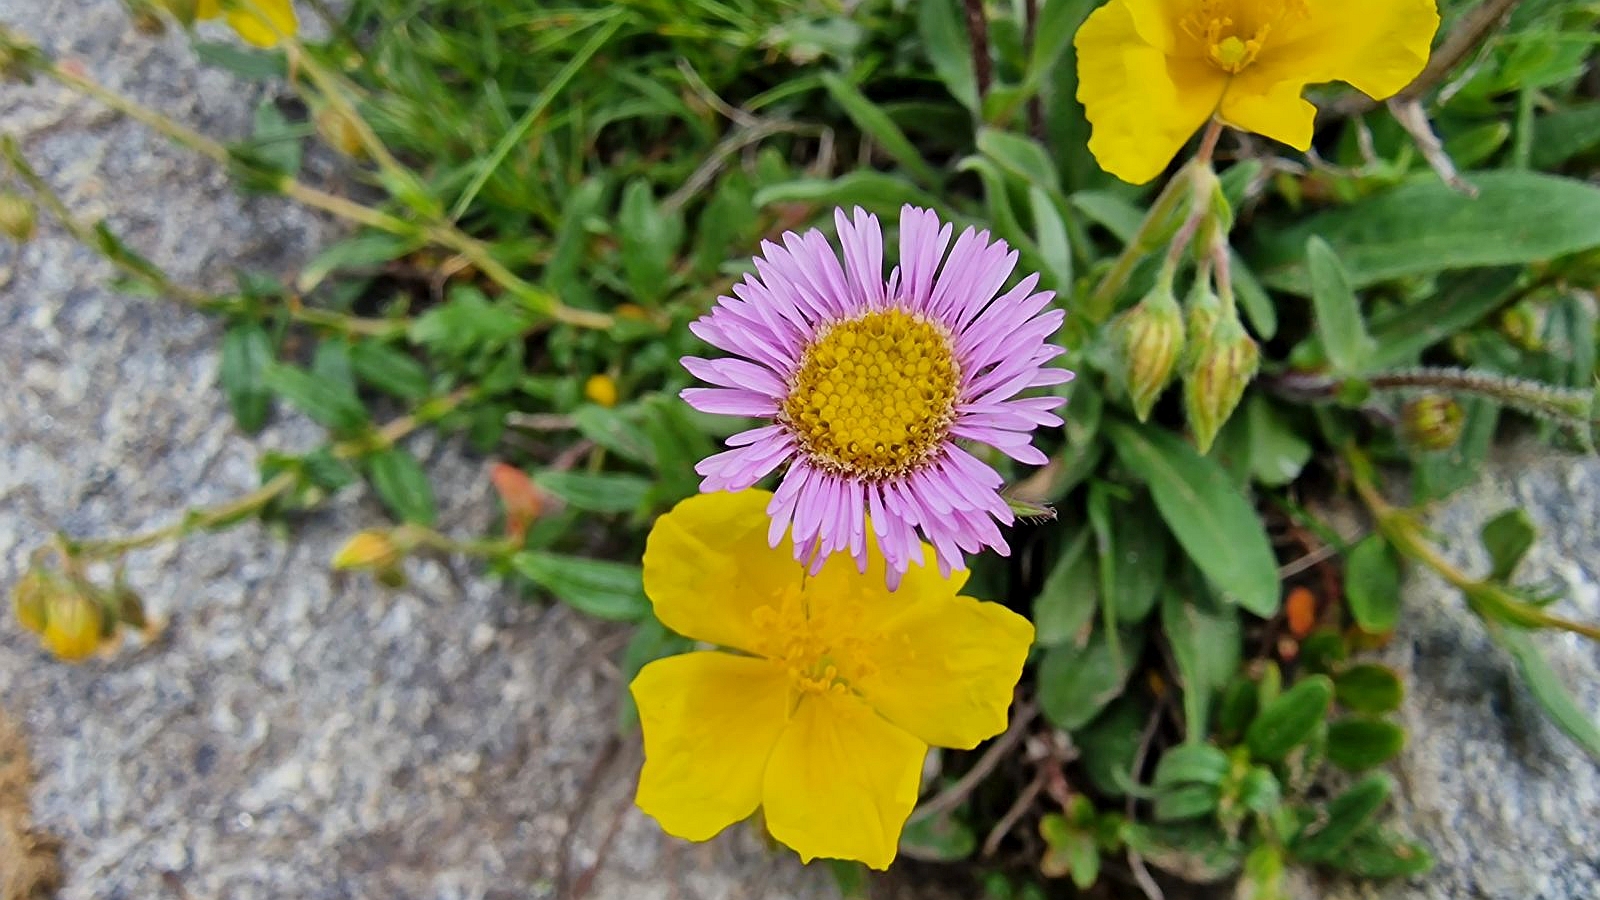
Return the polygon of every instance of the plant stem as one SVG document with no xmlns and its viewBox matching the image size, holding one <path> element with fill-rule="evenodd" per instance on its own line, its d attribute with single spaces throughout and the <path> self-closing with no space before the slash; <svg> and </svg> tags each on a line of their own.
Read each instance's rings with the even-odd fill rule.
<svg viewBox="0 0 1600 900">
<path fill-rule="evenodd" d="M 964 0 L 966 22 L 969 38 L 980 111 L 992 83 L 992 66 L 988 45 L 987 19 L 983 4 L 984 0 Z"/>
<path fill-rule="evenodd" d="M 1179 225 L 1178 218 L 1186 209 L 1184 204 L 1192 198 L 1192 174 L 1194 163 L 1190 163 L 1171 179 L 1156 198 L 1139 227 L 1098 283 L 1084 304 L 1081 313 L 1093 326 L 1102 323 L 1116 310 L 1116 302 L 1138 264 L 1170 238 L 1176 230 L 1188 225 L 1188 217 Z M 1192 217 L 1195 211 L 1188 209 L 1188 216 Z"/>
<path fill-rule="evenodd" d="M 553 294 L 521 278 L 493 256 L 488 246 L 438 218 L 420 225 L 311 186 L 286 175 L 272 183 L 278 191 L 293 200 L 351 222 L 405 237 L 419 238 L 455 251 L 533 312 L 562 323 L 584 328 L 607 329 L 614 323 L 609 314 L 567 307 Z M 41 73 L 157 131 L 182 146 L 228 167 L 236 163 L 227 147 L 179 123 L 165 115 L 102 86 L 80 73 L 75 67 L 50 60 L 38 67 Z M 383 155 L 405 179 L 415 181 L 384 149 Z M 346 98 L 335 92 L 341 102 L 355 115 Z M 359 129 L 367 127 L 359 117 L 352 118 Z"/>
<path fill-rule="evenodd" d="M 1373 517 L 1379 531 L 1394 548 L 1409 559 L 1423 564 L 1465 595 L 1471 608 L 1481 617 L 1524 628 L 1539 627 L 1569 631 L 1600 642 L 1600 627 L 1552 615 L 1518 597 L 1504 585 L 1492 580 L 1472 578 L 1444 557 L 1440 549 L 1424 536 L 1424 530 L 1412 512 L 1389 505 L 1374 485 L 1372 463 L 1357 448 L 1346 447 L 1345 452 L 1355 489 Z"/>
<path fill-rule="evenodd" d="M 96 251 L 125 276 L 143 283 L 155 293 L 202 311 L 236 315 L 246 314 L 249 301 L 241 298 L 217 296 L 178 284 L 158 267 L 122 248 L 120 244 L 109 245 L 98 229 L 74 216 L 51 185 L 32 168 L 13 139 L 7 136 L 0 143 L 0 152 L 20 179 L 32 190 L 36 198 L 71 236 L 85 246 Z M 399 319 L 392 320 L 363 318 L 328 310 L 314 309 L 294 302 L 287 307 L 291 320 L 339 334 L 384 338 L 403 333 L 409 327 L 409 320 Z"/>
<path fill-rule="evenodd" d="M 299 481 L 298 473 L 287 471 L 275 476 L 253 491 L 215 506 L 190 510 L 170 525 L 122 538 L 77 542 L 71 542 L 69 557 L 79 561 L 92 561 L 118 557 L 128 552 L 183 538 L 198 531 L 214 529 L 254 515 L 297 485 Z M 448 414 L 471 396 L 472 390 L 464 388 L 423 404 L 415 412 L 391 421 L 378 430 L 377 437 L 387 446 Z M 370 451 L 374 442 L 368 437 L 334 443 L 331 453 L 339 460 L 354 459 Z"/>
</svg>

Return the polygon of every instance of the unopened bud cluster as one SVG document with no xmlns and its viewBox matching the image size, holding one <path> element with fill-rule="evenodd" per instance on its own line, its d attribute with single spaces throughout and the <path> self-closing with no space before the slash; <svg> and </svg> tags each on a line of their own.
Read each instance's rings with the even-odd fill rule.
<svg viewBox="0 0 1600 900">
<path fill-rule="evenodd" d="M 75 575 L 65 574 L 37 565 L 28 570 L 12 589 L 12 606 L 16 620 L 24 629 L 38 635 L 42 646 L 61 660 L 75 662 L 86 659 L 102 648 L 116 644 L 120 625 L 144 629 L 147 625 L 142 602 L 136 593 L 119 582 L 112 590 L 105 590 Z"/>
</svg>

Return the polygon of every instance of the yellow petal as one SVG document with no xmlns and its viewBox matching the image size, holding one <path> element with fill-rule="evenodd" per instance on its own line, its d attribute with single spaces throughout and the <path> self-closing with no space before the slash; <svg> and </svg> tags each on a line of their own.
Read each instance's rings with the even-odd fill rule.
<svg viewBox="0 0 1600 900">
<path fill-rule="evenodd" d="M 1089 148 L 1102 168 L 1126 182 L 1141 184 L 1159 175 L 1194 132 L 1212 115 L 1221 99 L 1227 79 L 1223 72 L 1198 57 L 1168 55 L 1142 35 L 1128 0 L 1112 0 L 1089 15 L 1075 37 L 1078 60 L 1078 97 L 1092 126 Z M 1169 35 L 1164 33 L 1153 36 L 1163 43 Z M 1140 4 L 1141 17 L 1150 11 Z"/>
<path fill-rule="evenodd" d="M 769 492 L 750 490 L 734 493 L 722 492 L 698 495 L 684 500 L 657 520 L 649 535 L 643 557 L 643 584 L 659 620 L 684 636 L 757 653 L 763 642 L 752 618 L 755 610 L 764 606 L 781 607 L 785 596 L 800 589 L 805 569 L 794 560 L 787 542 L 776 549 L 767 546 Z"/>
<path fill-rule="evenodd" d="M 909 607 L 887 625 L 873 646 L 871 659 L 877 671 L 854 684 L 868 704 L 890 721 L 923 741 L 938 746 L 969 749 L 1006 728 L 1008 708 L 1034 637 L 1034 627 L 1024 618 L 998 604 L 965 597 L 929 598 Z"/>
<path fill-rule="evenodd" d="M 748 817 L 759 805 L 768 758 L 783 732 L 790 704 L 787 673 L 770 661 L 716 652 L 696 652 L 657 660 L 646 665 L 630 685 L 642 725 L 645 759 L 636 796 L 637 805 L 669 834 L 691 840 L 706 840 L 733 823 Z"/>
<path fill-rule="evenodd" d="M 853 558 L 840 552 L 830 556 L 819 573 L 807 581 L 804 591 L 811 618 L 825 626 L 835 623 L 847 626 L 849 632 L 839 637 L 854 637 L 877 630 L 908 607 L 927 598 L 950 598 L 958 594 L 971 573 L 966 569 L 953 570 L 948 578 L 939 572 L 933 547 L 923 543 L 923 565 L 910 565 L 895 591 L 889 591 L 886 585 L 886 561 L 879 550 L 869 522 L 866 572 L 859 571 Z"/>
<path fill-rule="evenodd" d="M 768 761 L 762 801 L 768 828 L 776 839 L 797 851 L 805 863 L 816 857 L 857 860 L 877 869 L 886 869 L 895 855 L 901 831 L 916 801 L 926 745 L 878 716 L 857 698 L 842 692 L 805 695 Z"/>
<path fill-rule="evenodd" d="M 1245 71 L 1267 82 L 1290 82 L 1301 86 L 1343 80 L 1375 99 L 1387 99 L 1411 82 L 1425 66 L 1439 21 L 1435 0 L 1323 0 L 1305 4 L 1306 15 L 1291 22 L 1280 36 L 1269 35 L 1258 58 Z"/>
<path fill-rule="evenodd" d="M 199 20 L 207 20 L 215 18 L 221 14 L 220 0 L 197 0 L 195 7 L 195 18 Z"/>
<path fill-rule="evenodd" d="M 236 6 L 227 12 L 226 19 L 230 27 L 247 43 L 264 48 L 276 46 L 279 40 L 278 34 L 293 35 L 297 33 L 297 19 L 290 0 L 238 0 Z"/>
<path fill-rule="evenodd" d="M 1256 133 L 1292 146 L 1303 151 L 1309 149 L 1313 135 L 1316 108 L 1300 96 L 1305 84 L 1290 80 L 1273 83 L 1254 65 L 1234 76 L 1227 89 L 1218 112 L 1218 118 L 1232 127 Z"/>
</svg>

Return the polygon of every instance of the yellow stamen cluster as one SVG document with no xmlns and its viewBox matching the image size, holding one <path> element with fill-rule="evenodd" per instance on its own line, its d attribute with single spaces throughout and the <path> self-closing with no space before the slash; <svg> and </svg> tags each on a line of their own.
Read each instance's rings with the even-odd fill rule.
<svg viewBox="0 0 1600 900">
<path fill-rule="evenodd" d="M 1301 15 L 1305 12 L 1304 0 L 1198 0 L 1192 12 L 1182 20 L 1182 29 L 1187 35 L 1201 44 L 1209 60 L 1223 71 L 1236 74 L 1251 64 L 1260 52 L 1270 32 L 1287 18 Z"/>
<path fill-rule="evenodd" d="M 875 311 L 831 326 L 807 348 L 778 418 L 795 436 L 803 452 L 815 466 L 858 479 L 876 481 L 905 475 L 927 462 L 944 442 L 953 419 L 960 374 L 948 332 L 934 322 L 899 309 Z"/>
<path fill-rule="evenodd" d="M 752 613 L 755 625 L 768 640 L 760 650 L 765 657 L 786 665 L 795 694 L 835 692 L 849 692 L 851 683 L 872 675 L 877 669 L 870 661 L 871 648 L 861 636 L 860 613 L 853 605 L 839 604 L 819 605 L 802 594 L 791 594 L 775 605 L 761 606 Z"/>
</svg>

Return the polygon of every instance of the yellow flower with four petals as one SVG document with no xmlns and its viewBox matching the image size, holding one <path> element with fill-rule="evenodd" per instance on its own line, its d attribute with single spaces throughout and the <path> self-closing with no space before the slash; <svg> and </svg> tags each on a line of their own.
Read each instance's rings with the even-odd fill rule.
<svg viewBox="0 0 1600 900">
<path fill-rule="evenodd" d="M 1005 729 L 1013 691 L 1034 636 L 1028 620 L 995 603 L 959 596 L 967 571 L 942 577 L 934 566 L 913 566 L 895 593 L 886 589 L 883 556 L 873 548 L 865 574 L 847 557 L 835 554 L 813 578 L 788 546 L 768 544 L 767 491 L 698 494 L 656 521 L 643 558 L 645 589 L 660 621 L 680 634 L 724 648 L 668 657 L 646 665 L 631 684 L 643 731 L 645 758 L 636 803 L 672 836 L 703 841 L 762 808 L 769 833 L 808 860 L 819 857 L 859 860 L 882 870 L 894 859 L 901 830 L 916 801 L 928 745 L 967 749 Z"/>
<path fill-rule="evenodd" d="M 1392 96 L 1413 80 L 1425 65 L 1439 20 L 1435 0 L 1112 0 L 1091 13 L 1076 35 L 1079 80 L 1077 94 L 1093 127 L 1088 147 L 1105 170 L 1128 182 L 1141 184 L 1159 175 L 1193 133 L 1214 116 L 1229 126 L 1257 133 L 1305 151 L 1311 144 L 1315 108 L 1301 96 L 1307 85 L 1343 80 L 1378 101 Z"/>
</svg>

